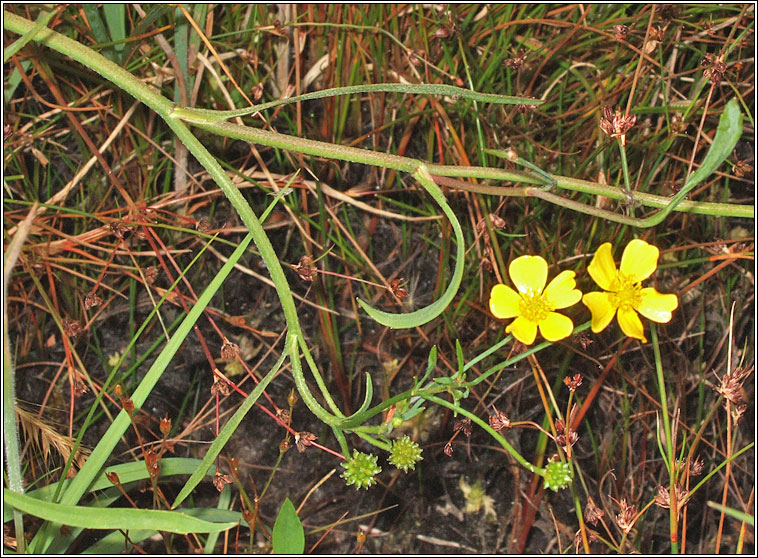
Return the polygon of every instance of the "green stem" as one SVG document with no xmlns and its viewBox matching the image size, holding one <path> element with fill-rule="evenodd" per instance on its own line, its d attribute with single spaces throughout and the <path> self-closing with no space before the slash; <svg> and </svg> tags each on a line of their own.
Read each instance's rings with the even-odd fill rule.
<svg viewBox="0 0 758 558">
<path fill-rule="evenodd" d="M 612 221 L 637 227 L 647 228 L 658 224 L 671 210 L 698 214 L 750 218 L 754 218 L 754 207 L 749 205 L 702 202 L 684 200 L 681 192 L 672 198 L 646 193 L 635 193 L 634 200 L 642 205 L 663 210 L 646 218 L 636 219 L 575 201 L 538 188 L 515 188 L 473 185 L 465 186 L 467 191 L 506 196 L 536 197 L 563 207 Z M 215 134 L 252 143 L 323 157 L 376 166 L 412 173 L 423 163 L 419 160 L 401 156 L 295 137 L 232 123 L 196 121 L 191 123 L 197 127 Z M 426 164 L 428 171 L 433 176 L 486 179 L 531 184 L 541 186 L 545 184 L 546 178 L 536 173 L 508 170 L 489 167 L 463 167 L 451 165 Z M 558 188 L 624 201 L 629 199 L 624 189 L 565 176 L 548 175 Z M 174 118 L 179 118 L 183 110 L 177 106 L 172 112 Z"/>
<path fill-rule="evenodd" d="M 669 508 L 669 519 L 671 550 L 673 554 L 678 554 L 679 550 L 678 539 L 678 512 L 679 506 L 674 504 L 676 500 L 676 472 L 675 451 L 668 411 L 666 388 L 656 326 L 654 322 L 651 322 L 651 342 L 653 347 L 656 369 L 659 395 L 662 411 L 662 419 L 666 440 L 666 455 L 663 456 L 666 462 L 669 473 L 669 495 L 671 504 Z"/>
<path fill-rule="evenodd" d="M 546 469 L 535 466 L 527 460 L 496 431 L 476 415 L 456 405 L 438 397 L 422 393 L 419 395 L 424 399 L 457 412 L 470 419 L 475 423 L 486 431 L 521 465 L 528 470 L 540 476 L 544 476 Z"/>
<path fill-rule="evenodd" d="M 621 157 L 623 180 L 624 178 L 624 189 L 629 202 L 629 213 L 631 218 L 634 218 L 634 197 L 631 189 L 628 165 L 626 153 L 625 143 L 619 139 L 618 143 Z"/>
<path fill-rule="evenodd" d="M 200 109 L 178 106 L 174 110 L 174 115 L 181 119 L 194 124 L 204 124 L 224 121 L 232 118 L 253 115 L 265 110 L 289 104 L 310 100 L 335 96 L 377 92 L 387 92 L 442 95 L 465 98 L 488 103 L 538 105 L 542 103 L 540 100 L 476 92 L 471 90 L 448 85 L 434 84 L 419 84 L 383 83 L 379 84 L 360 85 L 326 89 L 284 99 L 277 100 L 241 109 L 231 110 L 216 110 Z"/>
</svg>

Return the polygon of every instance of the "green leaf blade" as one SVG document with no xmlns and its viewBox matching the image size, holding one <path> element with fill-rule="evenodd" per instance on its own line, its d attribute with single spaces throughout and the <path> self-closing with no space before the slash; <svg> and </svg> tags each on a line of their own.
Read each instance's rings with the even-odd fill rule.
<svg viewBox="0 0 758 558">
<path fill-rule="evenodd" d="M 286 498 L 280 510 L 274 525 L 272 534 L 273 554 L 303 554 L 305 546 L 305 539 L 303 527 L 293 503 L 289 498 Z"/>
<path fill-rule="evenodd" d="M 74 506 L 50 503 L 26 496 L 4 489 L 4 503 L 24 512 L 56 523 L 77 527 L 103 529 L 139 530 L 150 529 L 180 534 L 217 532 L 233 528 L 238 522 L 211 522 L 180 512 L 157 510 L 144 510 L 129 508 L 93 508 L 85 506 Z"/>
</svg>

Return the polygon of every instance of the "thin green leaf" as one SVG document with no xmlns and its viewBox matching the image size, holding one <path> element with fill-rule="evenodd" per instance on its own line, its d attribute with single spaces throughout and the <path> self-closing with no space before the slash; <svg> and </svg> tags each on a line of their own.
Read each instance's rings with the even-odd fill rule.
<svg viewBox="0 0 758 558">
<path fill-rule="evenodd" d="M 736 98 L 732 98 L 727 104 L 721 116 L 715 137 L 703 161 L 698 169 L 690 175 L 685 186 L 686 189 L 691 189 L 714 172 L 732 152 L 742 134 L 742 125 L 743 117 Z"/>
<path fill-rule="evenodd" d="M 105 473 L 116 473 L 122 486 L 148 478 L 148 472 L 144 460 L 134 462 L 124 463 L 108 467 L 99 474 L 88 488 L 87 493 L 108 489 L 114 486 L 107 477 Z M 178 475 L 192 474 L 202 462 L 198 459 L 188 458 L 162 458 L 160 478 L 165 478 Z M 27 492 L 26 496 L 46 501 L 51 501 L 58 483 Z M 3 511 L 4 523 L 11 518 L 11 509 L 6 507 Z M 66 490 L 71 481 L 67 478 L 63 483 L 63 489 Z"/>
<path fill-rule="evenodd" d="M 111 42 L 116 42 L 113 48 L 118 53 L 122 52 L 125 46 L 123 42 L 126 37 L 126 29 L 125 25 L 126 17 L 126 6 L 122 3 L 106 3 L 103 7 L 104 14 L 106 23 L 109 31 Z"/>
<path fill-rule="evenodd" d="M 436 84 L 418 84 L 384 83 L 380 84 L 360 85 L 327 89 L 265 103 L 251 107 L 234 110 L 221 111 L 183 107 L 175 107 L 172 114 L 180 119 L 193 123 L 207 123 L 220 122 L 231 118 L 251 115 L 272 108 L 288 104 L 321 98 L 360 93 L 383 92 L 391 92 L 415 94 L 422 94 L 445 95 L 468 99 L 485 103 L 539 105 L 544 101 L 522 97 L 507 96 L 480 92 L 448 85 Z"/>
<path fill-rule="evenodd" d="M 84 528 L 132 530 L 137 529 L 151 529 L 181 534 L 222 531 L 234 527 L 238 522 L 229 522 L 215 523 L 196 518 L 181 512 L 154 510 L 144 510 L 129 508 L 94 508 L 50 503 L 39 500 L 4 489 L 4 503 L 29 514 L 55 523 Z"/>
<path fill-rule="evenodd" d="M 231 487 L 226 485 L 219 496 L 219 501 L 216 507 L 221 510 L 225 510 L 229 508 L 231 500 Z M 204 548 L 204 552 L 207 554 L 212 554 L 220 533 L 210 533 L 205 543 Z"/>
<path fill-rule="evenodd" d="M 724 506 L 718 503 L 712 501 L 708 501 L 707 506 L 711 508 L 721 512 L 733 518 L 748 524 L 752 527 L 754 524 L 754 516 L 727 506 Z"/>
<path fill-rule="evenodd" d="M 46 27 L 49 22 L 58 12 L 56 9 L 49 12 L 42 11 L 38 17 L 37 21 L 32 29 L 23 35 L 4 49 L 3 56 L 3 62 L 5 63 L 31 40 L 42 28 Z"/>
<path fill-rule="evenodd" d="M 674 196 L 666 207 L 651 217 L 640 220 L 640 227 L 651 227 L 660 223 L 684 198 L 694 187 L 712 174 L 732 152 L 742 133 L 743 116 L 741 112 L 736 98 L 732 98 L 727 104 L 721 116 L 715 137 L 703 161 L 698 169 L 690 175 L 684 187 Z"/>
<path fill-rule="evenodd" d="M 252 235 L 248 234 L 233 253 L 204 291 L 148 371 L 132 397 L 136 410 L 140 408 L 156 384 L 210 301 L 244 253 L 252 239 Z M 77 503 L 94 479 L 131 423 L 129 416 L 125 411 L 121 411 L 92 452 L 85 464 L 70 484 L 60 500 L 61 504 L 72 505 Z M 35 536 L 34 551 L 41 553 L 48 548 L 54 537 L 53 533 L 56 529 L 55 525 L 45 525 Z"/>
<path fill-rule="evenodd" d="M 273 554 L 303 554 L 305 546 L 305 539 L 303 527 L 296 510 L 290 499 L 287 497 L 282 505 L 274 525 L 272 534 Z"/>
<path fill-rule="evenodd" d="M 428 306 L 407 314 L 395 314 L 375 309 L 358 298 L 358 302 L 371 318 L 381 324 L 394 329 L 409 328 L 417 327 L 427 323 L 441 314 L 453 301 L 462 280 L 465 249 L 465 242 L 462 230 L 457 218 L 447 202 L 442 192 L 431 177 L 425 165 L 421 165 L 413 174 L 432 198 L 436 201 L 450 221 L 457 242 L 455 264 L 451 281 L 444 293 L 439 299 Z"/>
<path fill-rule="evenodd" d="M 83 3 L 82 8 L 89 24 L 90 30 L 95 39 L 99 43 L 106 43 L 110 40 L 104 23 L 100 15 L 98 4 Z"/>
<path fill-rule="evenodd" d="M 209 448 L 201 463 L 192 474 L 173 503 L 172 508 L 176 508 L 192 491 L 207 473 L 219 454 L 239 425 L 246 414 L 252 407 L 270 382 L 276 375 L 288 353 L 285 349 L 279 359 L 268 373 L 253 390 L 235 413 L 225 424 Z"/>
<path fill-rule="evenodd" d="M 13 70 L 5 84 L 4 93 L 6 103 L 10 103 L 14 93 L 22 81 L 21 73 L 18 68 L 14 67 Z M 19 62 L 24 72 L 28 71 L 31 65 L 31 60 L 23 60 Z"/>
</svg>

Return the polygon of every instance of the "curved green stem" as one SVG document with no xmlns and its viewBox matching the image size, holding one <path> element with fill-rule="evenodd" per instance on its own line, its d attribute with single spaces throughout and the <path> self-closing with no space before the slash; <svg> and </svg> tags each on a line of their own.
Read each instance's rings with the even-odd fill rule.
<svg viewBox="0 0 758 558">
<path fill-rule="evenodd" d="M 430 195 L 440 206 L 450 221 L 456 240 L 456 257 L 453 275 L 447 288 L 440 298 L 424 308 L 405 314 L 395 314 L 382 311 L 373 308 L 358 298 L 358 303 L 370 317 L 380 324 L 393 328 L 413 328 L 429 322 L 443 312 L 451 303 L 461 283 L 464 269 L 465 239 L 459 222 L 440 189 L 434 182 L 425 165 L 421 163 L 418 168 L 414 170 L 413 175 Z"/>
<path fill-rule="evenodd" d="M 544 476 L 546 469 L 534 465 L 528 461 L 496 431 L 476 415 L 456 405 L 438 397 L 421 393 L 420 396 L 424 399 L 457 412 L 470 419 L 475 423 L 486 431 L 521 465 L 528 470 L 540 476 Z"/>
</svg>

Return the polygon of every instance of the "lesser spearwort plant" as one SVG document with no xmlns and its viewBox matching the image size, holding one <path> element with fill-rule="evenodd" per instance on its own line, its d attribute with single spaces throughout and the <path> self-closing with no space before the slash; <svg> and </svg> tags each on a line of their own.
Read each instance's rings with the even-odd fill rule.
<svg viewBox="0 0 758 558">
<path fill-rule="evenodd" d="M 696 205 L 683 197 L 716 169 L 731 152 L 741 132 L 741 115 L 735 99 L 726 105 L 712 146 L 700 167 L 675 197 L 664 202 L 644 193 L 635 194 L 635 202 L 661 209 L 649 218 L 637 219 L 573 201 L 548 190 L 567 189 L 624 200 L 629 190 L 552 175 L 538 169 L 524 172 L 494 168 L 435 165 L 404 157 L 292 137 L 226 121 L 290 103 L 329 96 L 380 91 L 432 95 L 452 95 L 482 103 L 540 105 L 538 100 L 489 94 L 443 85 L 378 84 L 320 91 L 239 110 L 213 111 L 180 106 L 160 95 L 124 69 L 80 43 L 6 11 L 4 28 L 66 55 L 98 73 L 145 104 L 161 117 L 213 178 L 239 214 L 255 242 L 276 289 L 288 325 L 282 357 L 213 441 L 203 460 L 173 502 L 172 509 L 182 503 L 204 477 L 240 421 L 288 358 L 297 389 L 306 406 L 332 431 L 344 459 L 342 477 L 355 488 L 370 488 L 381 470 L 377 456 L 351 449 L 347 434 L 354 434 L 389 455 L 388 463 L 407 473 L 423 459 L 419 444 L 406 436 L 392 440 L 391 431 L 422 412 L 428 402 L 445 407 L 469 420 L 494 438 L 520 465 L 544 479 L 545 487 L 555 490 L 574 486 L 573 479 L 580 473 L 570 451 L 576 434 L 571 429 L 570 411 L 552 426 L 557 453 L 544 468 L 529 462 L 502 435 L 511 422 L 499 415 L 489 424 L 462 406 L 471 388 L 509 366 L 589 326 L 598 334 L 617 316 L 623 334 L 646 342 L 638 313 L 658 324 L 669 323 L 678 304 L 676 296 L 640 286 L 656 269 L 659 249 L 639 239 L 632 240 L 626 247 L 618 270 L 611 256 L 612 244 L 604 243 L 598 249 L 586 271 L 604 291 L 583 294 L 576 287 L 576 271 L 560 270 L 548 284 L 548 263 L 541 255 L 523 255 L 511 261 L 508 270 L 514 288 L 501 283 L 492 288 L 488 306 L 496 319 L 513 319 L 504 331 L 513 335 L 465 363 L 461 352 L 455 374 L 432 378 L 437 359 L 436 347 L 431 347 L 425 376 L 414 380 L 413 387 L 374 406 L 371 376 L 366 375 L 366 396 L 358 411 L 347 417 L 335 402 L 313 358 L 301 328 L 292 294 L 276 253 L 254 212 L 218 162 L 190 130 L 190 125 L 222 136 L 312 155 L 379 166 L 409 173 L 438 205 L 449 220 L 456 238 L 456 259 L 451 281 L 440 298 L 429 306 L 408 314 L 393 314 L 375 309 L 360 301 L 361 307 L 376 321 L 391 328 L 410 328 L 425 324 L 441 314 L 453 300 L 462 280 L 464 241 L 461 226 L 437 183 L 439 177 L 463 176 L 528 184 L 524 189 L 501 189 L 500 194 L 533 196 L 579 212 L 641 228 L 657 225 L 672 211 L 708 212 L 723 215 L 752 216 L 752 208 L 724 204 Z M 62 495 L 55 505 L 74 507 L 104 466 L 130 421 L 123 410 L 74 479 L 58 488 Z M 130 400 L 138 410 L 223 279 L 218 279 L 208 288 L 191 311 Z M 466 378 L 467 369 L 502 348 L 514 338 L 528 346 L 535 342 L 538 330 L 546 342 L 509 358 L 472 380 Z M 31 544 L 32 551 L 45 552 L 53 545 L 61 515 L 36 510 L 48 523 L 40 529 Z M 660 383 L 667 448 L 664 456 L 675 486 L 674 448 L 666 406 L 665 385 Z M 563 313 L 581 301 L 591 310 L 591 321 L 575 328 L 571 317 Z M 17 453 L 8 455 L 10 490 L 23 494 Z M 311 392 L 303 371 L 303 360 L 316 383 L 321 401 Z M 574 491 L 585 550 L 589 550 L 580 503 Z M 14 496 L 13 507 L 24 512 L 32 509 L 23 496 Z M 373 425 L 372 419 L 392 410 L 391 420 Z M 12 416 L 13 400 L 6 399 L 5 413 Z M 12 381 L 12 367 L 6 366 L 3 374 Z M 9 428 L 5 436 L 15 437 L 15 429 Z M 657 348 L 657 337 L 652 329 L 653 345 Z M 17 537 L 24 535 L 17 521 Z"/>
</svg>

